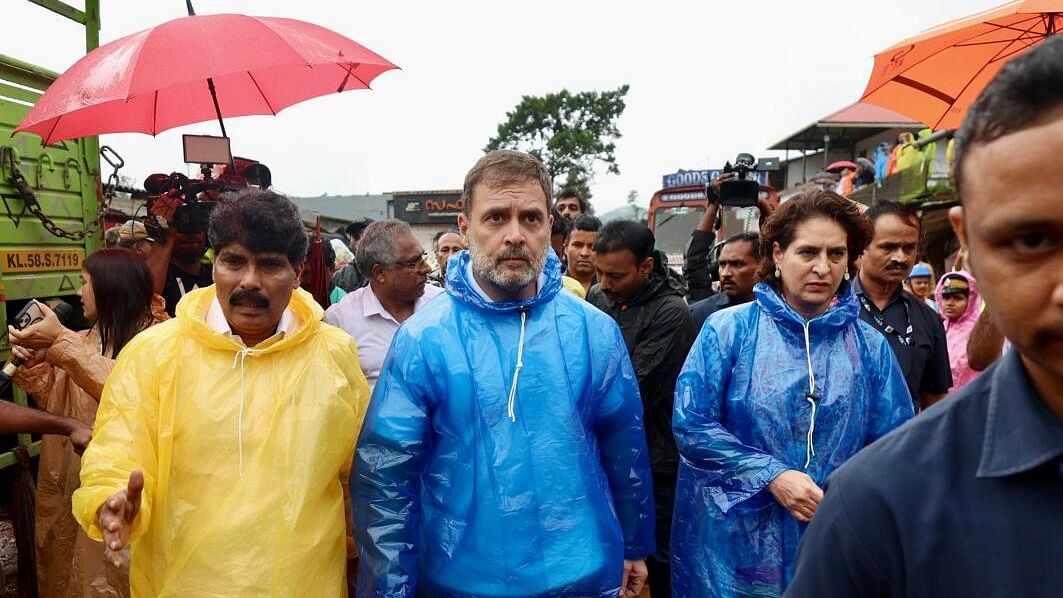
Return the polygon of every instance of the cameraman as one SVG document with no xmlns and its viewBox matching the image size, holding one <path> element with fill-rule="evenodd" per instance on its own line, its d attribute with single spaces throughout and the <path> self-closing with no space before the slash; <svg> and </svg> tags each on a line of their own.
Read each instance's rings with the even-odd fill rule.
<svg viewBox="0 0 1063 598">
<path fill-rule="evenodd" d="M 706 188 L 707 201 L 705 214 L 693 232 L 687 250 L 683 267 L 683 272 L 688 285 L 687 300 L 689 304 L 712 296 L 715 292 L 712 287 L 712 275 L 710 271 L 710 255 L 716 243 L 717 219 L 720 213 L 720 187 L 722 183 L 735 177 L 735 173 L 724 173 L 712 180 Z M 757 206 L 760 211 L 760 221 L 762 225 L 775 208 L 766 199 L 758 198 Z"/>
<path fill-rule="evenodd" d="M 166 312 L 173 318 L 177 303 L 189 292 L 195 289 L 207 287 L 213 284 L 212 269 L 202 261 L 207 249 L 206 232 L 183 233 L 173 229 L 170 233 L 173 243 L 166 243 L 162 246 L 171 249 L 162 293 L 165 303 Z"/>
</svg>

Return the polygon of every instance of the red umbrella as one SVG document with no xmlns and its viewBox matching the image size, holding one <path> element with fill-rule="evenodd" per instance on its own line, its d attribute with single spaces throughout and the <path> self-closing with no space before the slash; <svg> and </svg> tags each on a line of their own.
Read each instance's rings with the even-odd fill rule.
<svg viewBox="0 0 1063 598">
<path fill-rule="evenodd" d="M 833 172 L 838 171 L 845 169 L 858 170 L 858 165 L 851 161 L 837 161 L 827 166 L 825 170 L 829 172 Z"/>
<path fill-rule="evenodd" d="M 276 113 L 293 104 L 328 93 L 368 88 L 371 81 L 383 72 L 397 67 L 382 57 L 342 35 L 313 24 L 293 19 L 224 14 L 183 17 L 114 41 L 92 51 L 63 73 L 31 109 L 15 132 L 26 131 L 42 136 L 45 144 L 66 139 L 112 132 L 141 132 L 153 135 L 174 127 L 222 117 Z"/>
</svg>

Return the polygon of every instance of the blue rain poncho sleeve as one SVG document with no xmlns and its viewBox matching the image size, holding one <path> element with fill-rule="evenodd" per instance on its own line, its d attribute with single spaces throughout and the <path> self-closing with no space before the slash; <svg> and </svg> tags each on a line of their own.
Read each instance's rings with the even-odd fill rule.
<svg viewBox="0 0 1063 598">
<path fill-rule="evenodd" d="M 649 459 L 645 435 L 642 425 L 642 408 L 636 377 L 619 329 L 613 325 L 614 346 L 603 382 L 602 397 L 595 427 L 603 467 L 609 482 L 618 519 L 621 523 L 624 539 L 624 558 L 628 560 L 640 560 L 655 552 L 654 519 L 651 476 L 646 466 Z"/>
<path fill-rule="evenodd" d="M 779 474 L 791 468 L 769 454 L 743 443 L 720 424 L 733 366 L 730 355 L 722 349 L 717 330 L 713 326 L 705 325 L 690 352 L 677 382 L 673 423 L 673 429 L 681 456 L 687 463 L 703 472 L 713 501 L 723 513 L 760 492 Z M 732 332 L 734 337 L 738 338 L 741 332 Z"/>
<path fill-rule="evenodd" d="M 875 362 L 882 365 L 872 370 L 872 374 L 876 379 L 874 388 L 881 389 L 877 400 L 871 402 L 871 429 L 866 444 L 869 445 L 913 417 L 914 413 L 912 398 L 906 380 L 895 355 L 888 343 L 879 343 Z"/>
<path fill-rule="evenodd" d="M 357 452 L 356 476 L 352 476 L 352 495 L 356 504 L 355 529 L 361 560 L 357 594 L 363 596 L 413 597 L 416 591 L 420 514 L 420 479 L 424 467 L 430 426 L 424 389 L 417 383 L 427 380 L 423 356 L 417 343 L 401 329 L 395 337 L 374 392 L 363 426 Z M 395 355 L 405 356 L 402 360 L 393 359 Z"/>
</svg>

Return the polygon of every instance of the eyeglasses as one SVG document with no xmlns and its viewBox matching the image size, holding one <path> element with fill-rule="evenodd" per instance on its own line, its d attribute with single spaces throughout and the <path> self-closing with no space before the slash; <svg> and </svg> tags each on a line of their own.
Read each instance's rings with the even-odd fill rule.
<svg viewBox="0 0 1063 598">
<path fill-rule="evenodd" d="M 386 267 L 393 268 L 418 269 L 427 264 L 427 253 L 422 253 L 417 259 L 410 260 L 387 265 Z"/>
</svg>

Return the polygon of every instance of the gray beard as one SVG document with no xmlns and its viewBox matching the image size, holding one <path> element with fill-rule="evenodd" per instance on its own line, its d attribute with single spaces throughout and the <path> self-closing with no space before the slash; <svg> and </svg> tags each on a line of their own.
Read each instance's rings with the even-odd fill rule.
<svg viewBox="0 0 1063 598">
<path fill-rule="evenodd" d="M 537 255 L 525 250 L 503 252 L 497 255 L 491 255 L 481 250 L 470 238 L 469 247 L 472 261 L 471 265 L 474 275 L 507 294 L 516 294 L 537 280 L 544 268 L 546 259 L 546 248 Z M 498 258 L 508 255 L 518 256 L 529 259 L 529 268 L 523 272 L 514 272 L 505 270 L 498 264 Z"/>
</svg>

